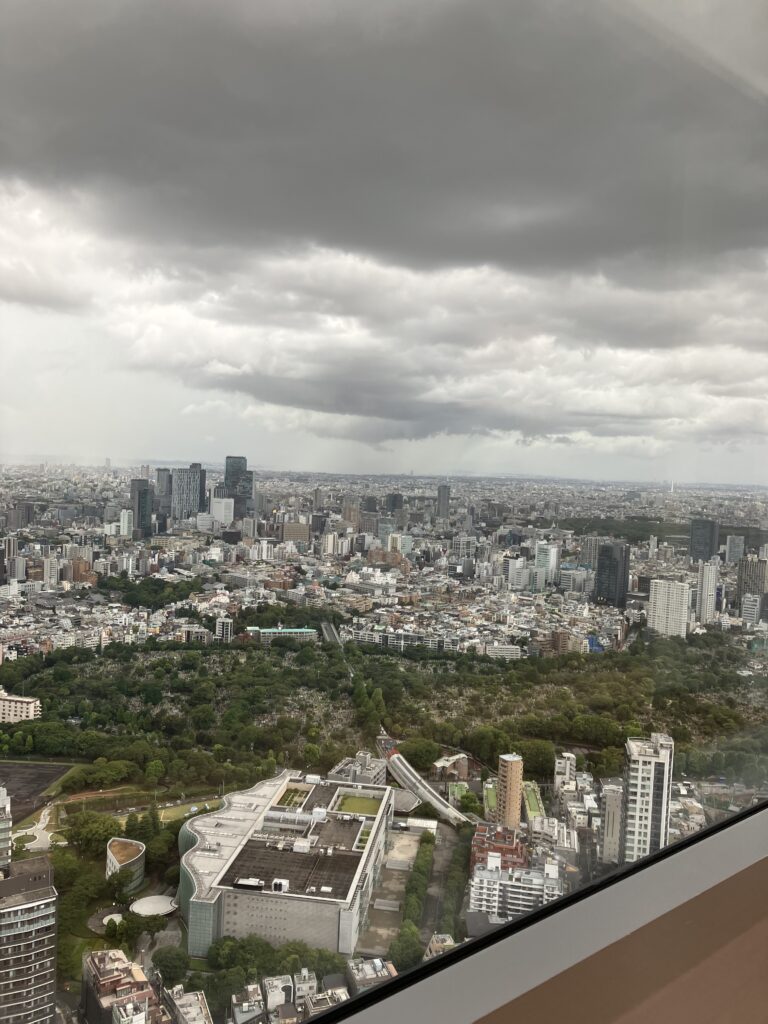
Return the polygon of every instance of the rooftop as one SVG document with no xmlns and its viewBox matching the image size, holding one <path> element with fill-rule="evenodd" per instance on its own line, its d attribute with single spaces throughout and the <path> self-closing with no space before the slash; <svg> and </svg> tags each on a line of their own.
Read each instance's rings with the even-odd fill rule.
<svg viewBox="0 0 768 1024">
<path fill-rule="evenodd" d="M 109 840 L 107 848 L 121 866 L 131 863 L 135 859 L 143 853 L 145 849 L 145 845 L 139 841 L 116 837 Z"/>
</svg>

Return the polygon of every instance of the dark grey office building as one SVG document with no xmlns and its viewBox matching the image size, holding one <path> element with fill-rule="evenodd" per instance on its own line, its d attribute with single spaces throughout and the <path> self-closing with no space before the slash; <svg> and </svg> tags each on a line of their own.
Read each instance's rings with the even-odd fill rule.
<svg viewBox="0 0 768 1024">
<path fill-rule="evenodd" d="M 247 458 L 242 456 L 226 456 L 225 463 L 225 469 L 224 484 L 228 491 L 230 496 L 235 496 L 239 489 L 241 479 L 247 472 Z"/>
<path fill-rule="evenodd" d="M 692 519 L 690 525 L 689 555 L 695 563 L 699 560 L 708 561 L 719 552 L 719 524 L 715 521 L 704 519 Z"/>
<path fill-rule="evenodd" d="M 625 542 L 602 543 L 598 549 L 597 566 L 595 580 L 594 596 L 597 603 L 611 605 L 618 608 L 624 608 L 626 604 L 626 598 L 629 587 L 629 545 Z"/>
<path fill-rule="evenodd" d="M 152 495 L 149 482 L 145 477 L 131 480 L 131 505 L 133 513 L 133 523 L 134 533 L 142 537 L 151 536 Z"/>
</svg>

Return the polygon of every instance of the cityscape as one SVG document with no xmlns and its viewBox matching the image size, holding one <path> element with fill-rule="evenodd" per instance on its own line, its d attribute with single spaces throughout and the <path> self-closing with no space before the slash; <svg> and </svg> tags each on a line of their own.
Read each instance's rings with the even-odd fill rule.
<svg viewBox="0 0 768 1024">
<path fill-rule="evenodd" d="M 765 4 L 694 0 L 577 4 L 554 0 L 118 0 L 2 0 L 0 25 L 0 1024 L 519 1024 L 757 1024 L 768 1021 L 768 156 Z"/>
<path fill-rule="evenodd" d="M 235 454 L 218 465 L 5 465 L 0 476 L 0 722 L 0 909 L 10 1005 L 25 1004 L 17 1024 L 54 1018 L 98 1024 L 301 1021 L 312 1018 L 418 965 L 545 906 L 765 798 L 768 788 L 768 494 L 758 489 L 525 478 L 369 477 L 254 471 Z"/>
</svg>

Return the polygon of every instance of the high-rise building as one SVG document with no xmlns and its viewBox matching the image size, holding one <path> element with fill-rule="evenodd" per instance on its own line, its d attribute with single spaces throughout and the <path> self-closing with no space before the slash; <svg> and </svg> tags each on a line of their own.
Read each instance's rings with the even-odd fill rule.
<svg viewBox="0 0 768 1024">
<path fill-rule="evenodd" d="M 621 827 L 623 808 L 623 779 L 601 779 L 600 814 L 600 861 L 604 864 L 619 864 L 621 860 Z"/>
<path fill-rule="evenodd" d="M 744 594 L 741 600 L 740 608 L 741 616 L 746 624 L 757 625 L 761 618 L 763 600 L 761 595 Z"/>
<path fill-rule="evenodd" d="M 234 508 L 236 500 L 232 497 L 212 497 L 210 503 L 211 506 L 210 513 L 214 520 L 227 527 L 233 523 L 235 516 Z"/>
<path fill-rule="evenodd" d="M 523 759 L 519 754 L 512 753 L 499 755 L 497 790 L 497 823 L 507 828 L 519 829 L 521 817 L 522 787 L 523 781 Z"/>
<path fill-rule="evenodd" d="M 177 520 L 187 519 L 194 516 L 201 511 L 206 511 L 206 474 L 199 463 L 192 463 L 189 468 L 172 469 L 171 506 L 172 517 Z"/>
<path fill-rule="evenodd" d="M 713 520 L 703 519 L 692 519 L 690 525 L 689 556 L 693 562 L 708 561 L 719 552 L 719 524 Z"/>
<path fill-rule="evenodd" d="M 738 535 L 728 535 L 726 539 L 726 543 L 725 562 L 729 564 L 734 564 L 744 557 L 745 551 L 745 540 L 744 536 Z"/>
<path fill-rule="evenodd" d="M 625 542 L 611 542 L 600 545 L 598 552 L 597 567 L 595 578 L 594 596 L 596 603 L 611 605 L 618 608 L 624 608 L 626 604 L 626 597 L 629 586 L 629 545 Z"/>
<path fill-rule="evenodd" d="M 172 482 L 171 469 L 164 467 L 156 468 L 156 494 L 158 501 L 160 511 L 170 514 L 171 508 L 171 498 Z"/>
<path fill-rule="evenodd" d="M 580 556 L 579 561 L 580 565 L 587 566 L 595 570 L 597 569 L 599 550 L 602 545 L 608 542 L 607 538 L 589 535 L 581 538 L 580 545 Z"/>
<path fill-rule="evenodd" d="M 764 595 L 768 589 L 768 559 L 759 558 L 754 555 L 748 555 L 739 561 L 738 565 L 737 588 L 737 602 L 740 607 L 744 594 Z"/>
<path fill-rule="evenodd" d="M 628 738 L 625 747 L 626 754 L 622 817 L 622 861 L 628 863 L 655 852 L 668 845 L 669 831 L 669 808 L 674 756 L 674 741 L 667 734 L 653 733 L 650 738 Z"/>
<path fill-rule="evenodd" d="M 5 788 L 0 785 L 0 877 L 7 875 L 11 861 L 12 843 L 12 831 L 11 800 Z"/>
<path fill-rule="evenodd" d="M 536 568 L 544 568 L 546 575 L 546 582 L 550 583 L 554 582 L 559 568 L 560 556 L 560 548 L 558 544 L 544 541 L 537 541 L 535 547 L 534 563 Z"/>
<path fill-rule="evenodd" d="M 648 630 L 659 635 L 686 637 L 689 619 L 690 597 L 690 588 L 687 584 L 675 581 L 655 579 L 651 581 L 647 618 Z"/>
<path fill-rule="evenodd" d="M 706 624 L 714 620 L 717 594 L 718 572 L 718 564 L 715 560 L 708 562 L 699 561 L 696 607 L 697 618 L 700 623 Z"/>
<path fill-rule="evenodd" d="M 53 1024 L 55 1017 L 57 914 L 57 893 L 53 884 L 53 872 L 47 857 L 39 857 L 10 863 L 7 877 L 0 880 L 0 1024 Z"/>
<path fill-rule="evenodd" d="M 134 514 L 132 509 L 123 509 L 120 513 L 119 528 L 120 536 L 123 537 L 130 538 L 133 536 L 134 520 Z"/>
<path fill-rule="evenodd" d="M 389 514 L 403 509 L 403 494 L 398 492 L 393 492 L 386 495 L 386 510 Z"/>
<path fill-rule="evenodd" d="M 450 486 L 447 484 L 440 484 L 437 490 L 437 497 L 436 514 L 438 518 L 443 519 L 449 518 L 450 500 Z"/>
<path fill-rule="evenodd" d="M 234 494 L 237 490 L 243 476 L 247 471 L 247 458 L 243 456 L 226 456 L 225 463 L 225 468 L 224 483 L 230 495 L 234 496 Z"/>
<path fill-rule="evenodd" d="M 152 496 L 148 479 L 140 478 L 131 480 L 131 505 L 133 516 L 133 528 L 142 537 L 148 537 L 151 533 Z"/>
</svg>

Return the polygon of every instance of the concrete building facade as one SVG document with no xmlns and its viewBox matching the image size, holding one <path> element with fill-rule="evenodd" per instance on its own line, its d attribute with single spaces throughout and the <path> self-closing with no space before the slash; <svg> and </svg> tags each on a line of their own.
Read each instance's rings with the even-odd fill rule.
<svg viewBox="0 0 768 1024">
<path fill-rule="evenodd" d="M 633 862 L 668 845 L 669 835 L 669 811 L 674 755 L 674 741 L 667 734 L 653 733 L 650 738 L 629 738 L 626 743 L 626 755 L 622 815 L 622 832 L 621 841 L 623 862 Z"/>
<path fill-rule="evenodd" d="M 349 955 L 354 949 L 367 916 L 368 904 L 386 854 L 388 829 L 392 820 L 394 801 L 391 787 L 340 783 L 287 771 L 244 792 L 227 794 L 223 809 L 186 821 L 178 837 L 182 854 L 179 905 L 188 927 L 189 953 L 203 957 L 213 941 L 225 934 L 240 938 L 254 933 L 277 945 L 294 939 Z"/>
<path fill-rule="evenodd" d="M 0 1024 L 54 1024 L 55 1016 L 57 917 L 57 893 L 53 885 L 53 871 L 46 857 L 39 857 L 9 864 L 8 877 L 0 879 Z"/>
</svg>

